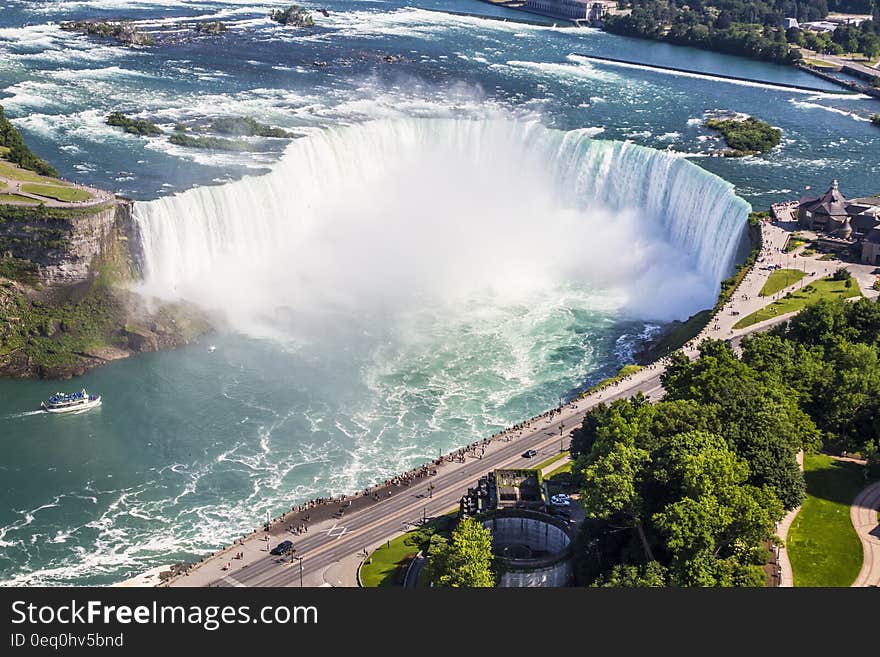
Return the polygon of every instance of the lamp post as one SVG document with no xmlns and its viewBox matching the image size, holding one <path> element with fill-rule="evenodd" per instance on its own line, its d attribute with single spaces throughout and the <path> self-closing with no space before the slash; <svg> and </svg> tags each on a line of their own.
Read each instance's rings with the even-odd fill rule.
<svg viewBox="0 0 880 657">
<path fill-rule="evenodd" d="M 560 428 L 559 426 L 560 434 L 560 452 L 564 451 L 563 446 L 563 437 L 564 423 L 560 423 Z"/>
<path fill-rule="evenodd" d="M 293 555 L 293 558 L 297 559 L 299 562 L 300 585 L 301 589 L 303 586 L 303 565 L 302 563 L 304 558 L 303 556 L 299 556 Z"/>
</svg>

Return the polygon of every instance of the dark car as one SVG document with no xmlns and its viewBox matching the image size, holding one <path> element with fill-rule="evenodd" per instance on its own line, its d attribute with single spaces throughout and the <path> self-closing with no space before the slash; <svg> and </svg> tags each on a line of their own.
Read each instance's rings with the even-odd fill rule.
<svg viewBox="0 0 880 657">
<path fill-rule="evenodd" d="M 537 455 L 537 451 L 534 449 L 530 449 L 526 451 L 521 455 L 524 458 L 529 458 L 533 457 Z"/>
<path fill-rule="evenodd" d="M 285 540 L 277 545 L 277 546 L 270 551 L 270 554 L 275 555 L 281 555 L 287 552 L 293 548 L 293 542 L 289 540 Z"/>
</svg>

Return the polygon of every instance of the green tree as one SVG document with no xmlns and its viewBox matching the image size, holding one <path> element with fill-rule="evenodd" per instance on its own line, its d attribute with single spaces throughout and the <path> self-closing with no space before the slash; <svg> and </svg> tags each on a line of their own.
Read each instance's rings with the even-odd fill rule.
<svg viewBox="0 0 880 657">
<path fill-rule="evenodd" d="M 495 583 L 492 567 L 493 559 L 491 539 L 491 533 L 473 518 L 463 518 L 452 534 L 451 541 L 441 539 L 433 542 L 428 553 L 428 562 L 426 566 L 426 574 L 434 586 L 449 587 L 493 587 Z"/>
<path fill-rule="evenodd" d="M 655 560 L 643 565 L 616 565 L 609 574 L 602 577 L 595 582 L 593 586 L 625 588 L 667 587 L 667 577 L 666 568 Z"/>
<path fill-rule="evenodd" d="M 782 505 L 768 488 L 761 489 L 748 484 L 748 464 L 731 450 L 721 437 L 704 432 L 691 432 L 676 437 L 671 441 L 665 463 L 660 465 L 669 480 L 678 482 L 681 497 L 654 515 L 653 520 L 665 541 L 665 546 L 671 557 L 669 568 L 671 582 L 683 586 L 736 586 L 743 578 L 742 566 L 749 566 L 762 541 L 769 539 L 774 521 L 783 517 Z"/>
</svg>

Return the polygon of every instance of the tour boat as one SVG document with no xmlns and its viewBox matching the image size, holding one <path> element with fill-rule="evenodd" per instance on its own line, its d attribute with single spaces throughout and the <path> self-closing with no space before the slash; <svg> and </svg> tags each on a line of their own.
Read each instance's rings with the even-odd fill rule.
<svg viewBox="0 0 880 657">
<path fill-rule="evenodd" d="M 101 397 L 97 395 L 89 395 L 84 388 L 79 392 L 70 393 L 70 394 L 58 392 L 53 395 L 46 401 L 41 403 L 41 408 L 48 413 L 65 413 L 83 411 L 100 406 L 101 404 Z"/>
</svg>

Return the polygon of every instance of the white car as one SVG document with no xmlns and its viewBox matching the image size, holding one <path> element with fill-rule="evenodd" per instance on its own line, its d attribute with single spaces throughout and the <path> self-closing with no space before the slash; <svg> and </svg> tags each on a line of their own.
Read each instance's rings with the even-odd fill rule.
<svg viewBox="0 0 880 657">
<path fill-rule="evenodd" d="M 559 506 L 570 506 L 570 499 L 568 495 L 562 494 L 558 494 L 551 497 L 551 504 Z"/>
</svg>

